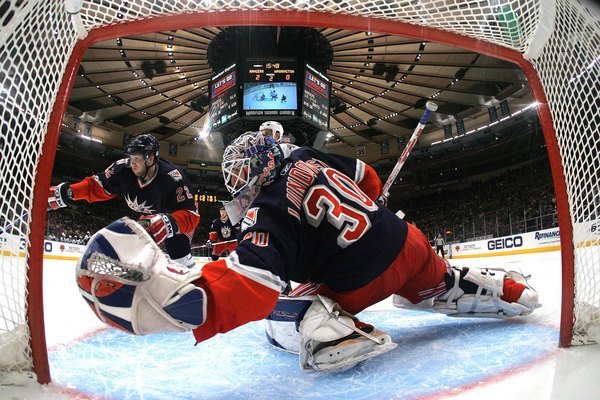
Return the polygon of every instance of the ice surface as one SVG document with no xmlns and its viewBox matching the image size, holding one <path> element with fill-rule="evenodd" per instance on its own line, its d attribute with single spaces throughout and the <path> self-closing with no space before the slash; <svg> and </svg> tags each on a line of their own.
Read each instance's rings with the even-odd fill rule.
<svg viewBox="0 0 600 400">
<path fill-rule="evenodd" d="M 531 283 L 538 290 L 543 307 L 528 317 L 503 320 L 491 319 L 459 319 L 431 313 L 393 309 L 389 299 L 360 314 L 360 318 L 390 333 L 398 348 L 379 357 L 369 360 L 346 372 L 328 375 L 300 371 L 297 356 L 272 348 L 266 341 L 261 322 L 253 323 L 195 346 L 191 334 L 171 334 L 137 337 L 106 328 L 96 319 L 78 293 L 74 280 L 74 262 L 45 261 L 44 270 L 44 290 L 47 334 L 53 383 L 45 388 L 26 382 L 22 386 L 0 387 L 0 399 L 71 399 L 75 398 L 132 399 L 290 399 L 294 398 L 335 399 L 437 399 L 446 398 L 469 399 L 493 398 L 528 399 L 596 399 L 600 390 L 598 367 L 600 345 L 566 349 L 558 349 L 558 329 L 560 313 L 560 253 L 553 253 L 451 261 L 455 265 L 485 266 L 518 269 L 532 276 Z"/>
</svg>

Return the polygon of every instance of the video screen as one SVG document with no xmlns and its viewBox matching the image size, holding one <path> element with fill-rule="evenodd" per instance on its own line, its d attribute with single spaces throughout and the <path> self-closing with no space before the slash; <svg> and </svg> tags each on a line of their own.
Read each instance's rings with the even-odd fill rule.
<svg viewBox="0 0 600 400">
<path fill-rule="evenodd" d="M 210 108 L 209 115 L 211 119 L 211 129 L 215 129 L 221 127 L 239 117 L 238 108 L 238 98 L 236 74 L 236 65 L 234 64 L 218 74 L 211 78 L 210 89 Z"/>
<path fill-rule="evenodd" d="M 309 65 L 306 65 L 305 72 L 302 101 L 302 118 L 323 131 L 329 130 L 329 110 L 330 88 L 330 80 L 324 75 Z"/>
<path fill-rule="evenodd" d="M 243 86 L 243 108 L 244 116 L 278 116 L 287 115 L 292 116 L 297 115 L 298 104 L 297 93 L 296 71 L 295 62 L 291 61 L 265 62 L 263 61 L 249 61 L 246 73 L 246 79 Z"/>
</svg>

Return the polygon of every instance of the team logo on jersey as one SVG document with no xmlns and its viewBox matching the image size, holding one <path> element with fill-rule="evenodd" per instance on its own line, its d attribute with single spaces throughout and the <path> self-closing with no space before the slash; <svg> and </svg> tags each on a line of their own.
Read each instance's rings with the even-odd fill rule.
<svg viewBox="0 0 600 400">
<path fill-rule="evenodd" d="M 146 214 L 150 214 L 154 213 L 153 207 L 155 207 L 152 205 L 147 205 L 145 201 L 141 203 L 138 203 L 137 195 L 133 200 L 129 197 L 130 196 L 126 194 L 124 197 L 127 204 L 129 208 L 137 212 Z"/>
<path fill-rule="evenodd" d="M 168 175 L 172 177 L 175 182 L 179 181 L 183 179 L 183 177 L 180 172 L 180 171 L 175 169 L 169 172 L 168 171 Z"/>
<path fill-rule="evenodd" d="M 230 237 L 232 232 L 231 231 L 230 227 L 226 226 L 223 226 L 221 229 L 221 234 L 223 238 L 228 238 Z"/>
<path fill-rule="evenodd" d="M 248 209 L 246 213 L 242 222 L 241 229 L 243 231 L 244 231 L 248 228 L 254 226 L 257 220 L 257 216 L 259 208 L 258 207 L 254 207 L 249 209 Z"/>
</svg>

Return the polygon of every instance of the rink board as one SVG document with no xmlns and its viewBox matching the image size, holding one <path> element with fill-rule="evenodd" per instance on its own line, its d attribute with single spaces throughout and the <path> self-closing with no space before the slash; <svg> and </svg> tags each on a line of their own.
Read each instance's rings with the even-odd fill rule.
<svg viewBox="0 0 600 400">
<path fill-rule="evenodd" d="M 104 399 L 247 399 L 283 399 L 302 398 L 325 399 L 356 399 L 379 398 L 412 399 L 454 393 L 512 373 L 540 361 L 556 351 L 558 340 L 558 328 L 550 325 L 531 323 L 526 318 L 500 319 L 453 318 L 426 312 L 402 310 L 363 311 L 358 317 L 388 332 L 398 347 L 390 352 L 365 362 L 343 373 L 327 374 L 300 371 L 297 356 L 271 347 L 265 339 L 262 321 L 252 323 L 194 346 L 192 334 L 166 334 L 141 337 L 131 336 L 112 328 L 53 350 L 49 354 L 54 385 L 92 397 L 99 395 Z"/>
</svg>

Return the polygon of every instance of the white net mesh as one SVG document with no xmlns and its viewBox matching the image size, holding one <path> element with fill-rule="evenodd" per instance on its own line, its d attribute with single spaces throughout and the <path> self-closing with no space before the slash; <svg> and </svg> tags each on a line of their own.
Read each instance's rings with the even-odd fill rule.
<svg viewBox="0 0 600 400">
<path fill-rule="evenodd" d="M 70 16 L 66 14 L 63 0 L 3 1 L 0 11 L 0 111 L 2 115 L 0 137 L 0 187 L 3 198 L 0 208 L 1 247 L 0 269 L 0 354 L 15 355 L 0 359 L 0 369 L 31 369 L 31 362 L 25 300 L 27 284 L 26 254 L 30 225 L 37 223 L 27 218 L 25 224 L 18 219 L 31 213 L 34 184 L 49 119 L 67 63 L 78 37 Z M 598 313 L 600 291 L 596 279 L 600 262 L 598 214 L 600 207 L 598 176 L 600 169 L 598 122 L 599 86 L 598 76 L 600 47 L 598 15 L 575 0 L 556 0 L 556 20 L 551 35 L 541 52 L 532 62 L 539 74 L 553 117 L 567 188 L 571 218 L 574 226 L 576 290 L 575 331 L 584 335 L 600 323 Z M 337 23 L 343 25 L 342 15 L 349 18 L 370 17 L 431 27 L 503 46 L 525 53 L 536 39 L 541 26 L 550 22 L 540 16 L 541 4 L 549 5 L 539 0 L 495 0 L 483 1 L 429 0 L 392 1 L 324 0 L 274 1 L 258 0 L 128 0 L 84 1 L 80 16 L 82 25 L 87 31 L 124 22 L 172 15 L 239 10 L 251 12 L 254 19 L 263 10 L 290 10 L 328 13 L 337 17 Z"/>
<path fill-rule="evenodd" d="M 600 20 L 597 15 L 588 14 L 580 4 L 564 0 L 558 2 L 553 32 L 541 55 L 534 63 L 542 82 L 552 115 L 561 155 L 562 167 L 565 177 L 573 227 L 573 241 L 575 248 L 575 307 L 574 344 L 585 343 L 595 339 L 586 337 L 588 331 L 592 326 L 600 327 L 600 281 L 600 225 L 600 135 L 599 131 L 600 55 Z"/>
</svg>

